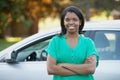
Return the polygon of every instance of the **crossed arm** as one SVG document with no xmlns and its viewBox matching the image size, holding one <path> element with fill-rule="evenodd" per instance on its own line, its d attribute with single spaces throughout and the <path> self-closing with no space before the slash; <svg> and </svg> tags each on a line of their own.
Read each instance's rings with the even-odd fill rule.
<svg viewBox="0 0 120 80">
<path fill-rule="evenodd" d="M 96 57 L 97 56 L 93 55 L 89 57 L 85 60 L 84 64 L 75 64 L 63 63 L 57 64 L 56 60 L 49 55 L 48 54 L 47 63 L 48 74 L 54 74 L 63 76 L 68 75 L 83 74 L 93 74 L 95 72 L 96 64 Z"/>
</svg>

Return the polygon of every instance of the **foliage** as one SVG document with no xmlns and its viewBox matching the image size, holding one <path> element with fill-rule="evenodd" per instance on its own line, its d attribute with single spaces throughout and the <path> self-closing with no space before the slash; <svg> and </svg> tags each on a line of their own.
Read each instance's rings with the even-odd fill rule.
<svg viewBox="0 0 120 80">
<path fill-rule="evenodd" d="M 41 18 L 45 18 L 47 16 L 51 16 L 52 13 L 55 13 L 55 15 L 60 13 L 60 12 L 63 8 L 64 6 L 63 5 L 65 4 L 61 3 L 65 1 L 63 0 L 64 1 L 58 0 L 0 0 L 0 13 L 1 11 L 0 16 L 0 34 L 4 35 L 4 31 L 6 28 L 7 27 L 11 27 L 16 26 L 17 28 L 17 26 L 12 24 L 16 23 L 20 23 L 24 25 L 26 27 L 30 27 L 34 24 L 38 24 L 39 19 Z M 36 27 L 37 27 L 37 25 L 33 26 Z M 65 0 L 68 1 L 70 0 Z"/>
<path fill-rule="evenodd" d="M 94 8 L 97 12 L 98 14 L 100 10 L 106 10 L 108 13 L 109 16 L 110 11 L 117 8 L 118 9 L 120 9 L 120 0 L 101 0 L 103 1 L 99 0 L 0 0 L 0 13 L 1 11 L 0 16 L 0 34 L 5 32 L 3 32 L 6 28 L 7 27 L 12 27 L 14 22 L 23 24 L 26 27 L 31 27 L 32 23 L 37 24 L 40 18 L 46 18 L 48 16 L 53 16 L 53 17 L 55 16 L 51 14 L 54 13 L 56 15 L 60 15 L 62 10 L 67 6 L 70 5 L 75 5 L 82 9 L 83 11 L 86 15 L 87 20 L 89 20 L 90 15 L 89 13 L 89 9 Z M 2 35 L 4 35 L 3 33 Z"/>
<path fill-rule="evenodd" d="M 13 21 L 19 22 L 23 20 L 24 20 L 24 18 L 20 18 L 23 16 L 22 11 L 22 7 L 25 3 L 25 1 L 23 0 L 1 0 L 0 3 L 0 13 L 1 11 L 0 16 L 0 28 L 3 27 L 5 28 L 6 27 L 11 25 L 9 24 Z"/>
<path fill-rule="evenodd" d="M 105 0 L 101 1 L 99 0 L 95 0 L 94 4 L 95 2 L 94 7 L 97 9 L 102 9 L 107 10 L 120 9 L 120 0 Z"/>
</svg>

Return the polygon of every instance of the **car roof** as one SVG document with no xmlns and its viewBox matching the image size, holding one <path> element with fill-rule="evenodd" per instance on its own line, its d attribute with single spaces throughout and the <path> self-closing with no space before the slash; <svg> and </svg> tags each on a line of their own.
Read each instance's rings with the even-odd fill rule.
<svg viewBox="0 0 120 80">
<path fill-rule="evenodd" d="M 100 21 L 93 21 L 85 22 L 84 29 L 82 30 L 120 30 L 120 20 L 118 19 L 119 20 L 114 20 Z"/>
</svg>

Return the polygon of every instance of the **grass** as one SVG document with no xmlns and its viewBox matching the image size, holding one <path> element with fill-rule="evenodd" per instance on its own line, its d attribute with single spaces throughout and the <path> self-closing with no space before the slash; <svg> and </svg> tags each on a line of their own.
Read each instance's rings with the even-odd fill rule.
<svg viewBox="0 0 120 80">
<path fill-rule="evenodd" d="M 12 45 L 21 40 L 23 39 L 21 38 L 8 38 L 6 39 L 0 39 L 0 51 Z"/>
</svg>

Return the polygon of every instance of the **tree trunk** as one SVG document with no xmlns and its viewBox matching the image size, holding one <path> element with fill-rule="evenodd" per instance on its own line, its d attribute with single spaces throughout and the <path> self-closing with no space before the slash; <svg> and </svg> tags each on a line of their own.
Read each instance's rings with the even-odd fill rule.
<svg viewBox="0 0 120 80">
<path fill-rule="evenodd" d="M 4 33 L 4 29 L 2 27 L 0 30 L 0 38 L 3 38 L 1 39 L 5 38 Z"/>
<path fill-rule="evenodd" d="M 38 20 L 34 21 L 34 22 L 31 26 L 29 30 L 29 35 L 34 35 L 32 34 L 38 33 Z"/>
</svg>

